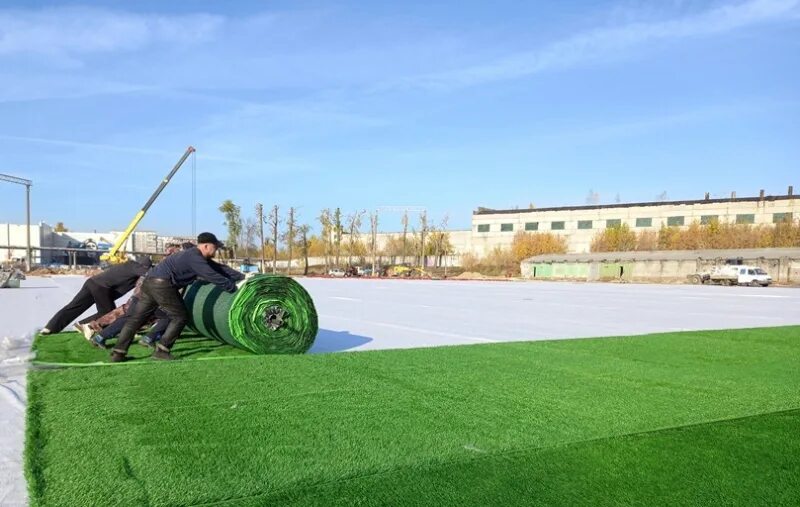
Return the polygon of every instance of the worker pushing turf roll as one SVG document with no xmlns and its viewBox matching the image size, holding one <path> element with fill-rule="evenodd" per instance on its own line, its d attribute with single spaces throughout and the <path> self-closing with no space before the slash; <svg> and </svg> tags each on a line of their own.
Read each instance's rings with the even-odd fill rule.
<svg viewBox="0 0 800 507">
<path fill-rule="evenodd" d="M 222 245 L 212 233 L 205 232 L 198 235 L 198 246 L 167 257 L 148 273 L 142 285 L 142 294 L 135 311 L 122 330 L 118 342 L 112 350 L 111 358 L 112 362 L 121 362 L 127 360 L 127 352 L 136 333 L 145 321 L 160 307 L 167 315 L 170 321 L 153 354 L 154 359 L 170 360 L 175 358 L 169 352 L 189 320 L 189 314 L 179 291 L 199 278 L 203 279 L 217 286 L 223 291 L 233 293 L 237 288 L 236 282 L 243 280 L 245 276 L 239 272 L 212 260 L 217 251 Z"/>
<path fill-rule="evenodd" d="M 143 257 L 139 262 L 131 261 L 113 266 L 87 280 L 73 299 L 55 314 L 41 331 L 43 335 L 60 332 L 76 318 L 93 305 L 97 307 L 97 314 L 84 321 L 87 322 L 106 314 L 115 309 L 115 301 L 133 289 L 139 278 L 145 274 L 152 264 L 150 257 Z"/>
</svg>

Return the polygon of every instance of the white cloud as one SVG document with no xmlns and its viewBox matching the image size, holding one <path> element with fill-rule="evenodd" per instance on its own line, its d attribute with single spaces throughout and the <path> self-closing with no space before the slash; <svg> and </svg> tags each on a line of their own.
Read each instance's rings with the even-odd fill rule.
<svg viewBox="0 0 800 507">
<path fill-rule="evenodd" d="M 91 8 L 77 8 L 69 7 L 38 10 L 0 10 L 0 55 L 29 54 L 39 54 L 72 56 L 97 53 L 108 53 L 137 50 L 158 43 L 189 44 L 210 39 L 218 31 L 224 22 L 224 18 L 207 14 L 193 14 L 177 16 L 138 14 Z"/>
<path fill-rule="evenodd" d="M 575 67 L 618 58 L 622 52 L 648 43 L 716 35 L 763 23 L 797 18 L 800 13 L 800 0 L 752 0 L 747 2 L 722 6 L 691 16 L 661 22 L 633 22 L 619 27 L 596 29 L 561 40 L 536 50 L 516 53 L 491 62 L 404 80 L 400 85 L 436 89 L 450 89 L 524 77 L 543 72 Z"/>
</svg>

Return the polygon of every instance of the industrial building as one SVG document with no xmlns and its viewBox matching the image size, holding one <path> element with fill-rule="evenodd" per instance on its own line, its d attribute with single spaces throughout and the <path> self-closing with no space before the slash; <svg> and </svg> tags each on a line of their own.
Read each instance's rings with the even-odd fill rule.
<svg viewBox="0 0 800 507">
<path fill-rule="evenodd" d="M 735 259 L 741 263 L 762 268 L 770 274 L 776 283 L 800 283 L 800 248 L 771 248 L 765 249 L 705 250 L 634 252 L 613 252 L 559 255 L 555 254 L 537 256 L 521 262 L 521 273 L 524 278 L 543 280 L 606 281 L 612 280 L 627 281 L 672 282 L 685 282 L 689 275 L 706 271 L 731 259 Z"/>
<path fill-rule="evenodd" d="M 785 195 L 765 195 L 763 191 L 758 196 L 712 199 L 707 195 L 701 200 L 667 201 L 503 210 L 480 208 L 473 212 L 471 230 L 448 230 L 452 254 L 445 260 L 448 266 L 459 266 L 462 255 L 469 254 L 482 258 L 497 247 L 506 248 L 511 246 L 515 234 L 521 231 L 530 233 L 547 232 L 565 237 L 568 248 L 567 253 L 584 254 L 589 252 L 593 238 L 605 228 L 624 224 L 634 231 L 657 231 L 663 226 L 686 228 L 695 222 L 705 224 L 715 221 L 742 224 L 762 225 L 800 219 L 800 203 L 791 186 Z M 115 242 L 121 232 L 100 233 L 56 232 L 47 223 L 31 225 L 31 244 L 34 264 L 67 263 L 64 251 L 45 250 L 49 248 L 73 248 L 90 245 L 102 250 Z M 25 258 L 26 225 L 0 224 L 0 261 Z M 129 238 L 123 247 L 124 252 L 162 253 L 167 243 L 179 243 L 187 239 L 159 235 L 151 231 L 137 231 Z M 391 238 L 402 238 L 402 232 L 376 234 L 378 251 L 383 253 Z M 408 231 L 409 241 L 413 241 L 413 232 Z M 368 241 L 368 234 L 362 234 L 361 240 Z M 408 257 L 405 262 L 413 262 L 413 257 Z M 321 260 L 311 259 L 312 264 Z M 397 263 L 404 260 L 393 258 Z M 415 255 L 410 249 L 409 256 Z"/>
<path fill-rule="evenodd" d="M 66 249 L 90 248 L 100 251 L 107 250 L 123 232 L 118 231 L 106 232 L 58 232 L 47 223 L 41 222 L 30 226 L 30 245 L 32 249 L 32 264 L 71 264 Z M 26 257 L 27 229 L 26 224 L 13 224 L 5 223 L 0 225 L 0 262 L 20 261 Z M 183 242 L 188 239 L 168 236 L 161 236 L 151 231 L 136 231 L 127 239 L 122 248 L 122 251 L 154 254 L 164 252 L 166 244 Z M 92 264 L 97 262 L 97 254 L 83 252 L 77 254 L 73 261 L 78 264 Z"/>
<path fill-rule="evenodd" d="M 800 202 L 790 186 L 786 195 L 765 195 L 763 191 L 756 197 L 736 197 L 735 193 L 724 199 L 710 199 L 707 193 L 704 199 L 679 201 L 557 207 L 553 208 L 497 210 L 480 208 L 473 213 L 471 237 L 469 250 L 479 256 L 485 255 L 496 247 L 510 247 L 516 232 L 547 232 L 566 237 L 569 253 L 588 253 L 595 234 L 605 228 L 625 224 L 635 231 L 657 231 L 663 226 L 687 227 L 694 222 L 706 224 L 712 221 L 757 225 L 777 223 L 781 221 L 800 217 Z"/>
</svg>

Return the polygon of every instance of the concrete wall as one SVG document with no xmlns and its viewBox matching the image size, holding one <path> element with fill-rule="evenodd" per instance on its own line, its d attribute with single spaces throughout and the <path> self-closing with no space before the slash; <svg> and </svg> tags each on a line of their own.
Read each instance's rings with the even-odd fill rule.
<svg viewBox="0 0 800 507">
<path fill-rule="evenodd" d="M 538 230 L 529 232 L 548 232 L 566 237 L 568 244 L 568 253 L 582 253 L 590 251 L 591 242 L 595 235 L 607 226 L 611 220 L 628 225 L 633 231 L 658 231 L 663 225 L 667 225 L 671 217 L 683 217 L 684 229 L 694 222 L 700 222 L 703 216 L 717 216 L 720 222 L 736 222 L 738 215 L 754 215 L 754 225 L 768 224 L 773 225 L 776 214 L 790 213 L 796 221 L 800 216 L 800 198 L 782 198 L 780 199 L 707 201 L 697 201 L 677 203 L 652 203 L 606 206 L 590 206 L 533 210 L 493 213 L 489 211 L 473 214 L 471 247 L 473 252 L 481 257 L 497 246 L 510 247 L 516 232 L 524 231 L 528 223 L 538 223 Z M 553 230 L 553 222 L 564 222 L 564 230 Z M 650 219 L 651 224 L 647 226 L 637 225 L 637 219 Z M 591 228 L 579 229 L 579 222 L 590 223 Z M 489 232 L 479 232 L 479 228 L 489 226 Z M 502 230 L 505 223 L 507 231 Z"/>
<path fill-rule="evenodd" d="M 588 281 L 612 280 L 645 281 L 686 282 L 688 276 L 695 273 L 707 271 L 723 262 L 723 257 L 741 257 L 744 264 L 760 267 L 769 273 L 776 283 L 800 284 L 800 249 L 761 249 L 742 251 L 743 255 L 736 255 L 735 251 L 725 251 L 725 256 L 715 255 L 713 250 L 697 256 L 697 252 L 650 252 L 637 258 L 633 253 L 621 253 L 591 254 L 594 258 L 575 259 L 565 256 L 561 259 L 538 260 L 534 258 L 521 263 L 521 272 L 523 277 L 531 279 L 553 280 L 562 279 Z M 615 256 L 627 258 L 620 260 L 613 260 Z"/>
</svg>

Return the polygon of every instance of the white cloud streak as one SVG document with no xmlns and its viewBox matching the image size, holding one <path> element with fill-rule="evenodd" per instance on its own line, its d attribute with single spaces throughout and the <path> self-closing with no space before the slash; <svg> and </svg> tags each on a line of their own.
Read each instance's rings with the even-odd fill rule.
<svg viewBox="0 0 800 507">
<path fill-rule="evenodd" d="M 500 81 L 522 78 L 540 73 L 588 65 L 619 58 L 624 52 L 649 43 L 717 35 L 768 22 L 796 19 L 800 13 L 800 0 L 752 0 L 747 2 L 722 6 L 695 15 L 672 20 L 656 22 L 636 22 L 613 28 L 596 29 L 555 42 L 540 49 L 512 54 L 491 62 L 404 80 L 400 86 L 434 89 L 454 89 Z"/>
<path fill-rule="evenodd" d="M 0 10 L 0 55 L 29 54 L 62 55 L 80 55 L 138 50 L 158 43 L 189 44 L 207 40 L 215 35 L 224 23 L 224 18 L 207 14 L 193 14 L 177 16 L 137 14 L 111 11 L 102 9 L 65 7 L 33 11 L 21 10 Z"/>
<path fill-rule="evenodd" d="M 177 152 L 172 152 L 164 150 L 157 150 L 130 146 L 126 146 L 58 139 L 22 136 L 0 134 L 0 141 L 7 141 L 19 143 L 27 143 L 83 149 L 87 149 L 95 151 L 106 151 L 135 154 L 143 155 L 164 156 L 177 156 Z M 203 160 L 245 165 L 254 164 L 253 161 L 210 154 L 198 153 L 198 159 Z"/>
</svg>

